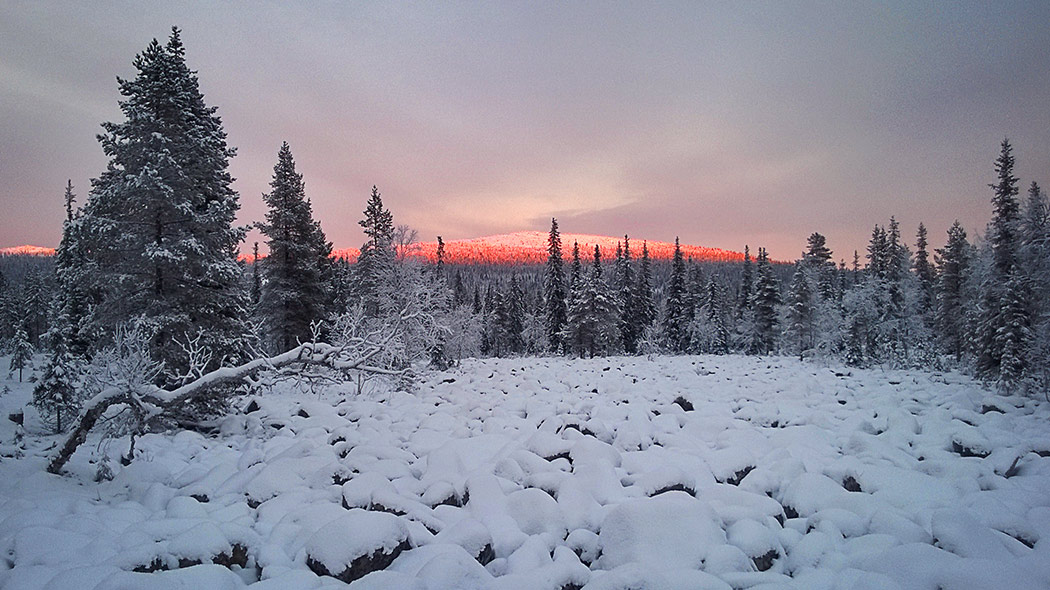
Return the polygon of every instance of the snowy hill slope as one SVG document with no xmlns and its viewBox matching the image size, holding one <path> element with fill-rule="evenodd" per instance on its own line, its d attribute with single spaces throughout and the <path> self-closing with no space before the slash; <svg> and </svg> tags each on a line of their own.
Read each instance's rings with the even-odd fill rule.
<svg viewBox="0 0 1050 590">
<path fill-rule="evenodd" d="M 461 369 L 429 375 L 415 393 L 355 394 L 349 385 L 315 394 L 286 390 L 259 396 L 253 411 L 228 417 L 215 438 L 187 432 L 147 436 L 137 442 L 138 456 L 125 468 L 113 461 L 128 449 L 126 438 L 99 448 L 90 441 L 72 458 L 66 478 L 46 475 L 44 457 L 54 438 L 34 436 L 15 442 L 15 424 L 4 419 L 0 434 L 0 588 L 338 588 L 400 588 L 433 589 L 820 588 L 1050 588 L 1050 408 L 1031 400 L 993 396 L 960 375 L 830 369 L 788 359 L 741 357 L 636 357 L 586 360 L 526 359 L 467 361 Z M 30 388 L 5 381 L 14 391 L 0 399 L 5 415 L 25 402 Z M 117 472 L 113 481 L 91 481 L 105 453 Z"/>
<path fill-rule="evenodd" d="M 548 258 L 548 232 L 532 231 L 522 231 L 513 233 L 450 241 L 445 243 L 445 261 L 454 264 L 543 264 Z M 605 259 L 612 260 L 618 244 L 623 244 L 623 236 L 615 237 L 586 234 L 562 234 L 561 236 L 563 258 L 571 260 L 573 243 L 579 243 L 581 259 L 585 261 L 592 259 L 595 245 L 599 246 Z M 739 262 L 743 260 L 743 253 L 708 247 L 682 244 L 681 248 L 684 257 L 697 261 L 720 262 Z M 673 257 L 674 243 L 651 241 L 646 242 L 651 258 L 658 260 L 669 260 Z M 437 242 L 424 242 L 414 245 L 412 253 L 431 262 L 436 261 Z M 333 252 L 333 256 L 355 260 L 359 253 L 358 249 L 341 249 Z M 630 247 L 634 258 L 641 257 L 643 240 L 631 236 Z"/>
<path fill-rule="evenodd" d="M 522 231 L 513 233 L 450 241 L 445 243 L 445 261 L 451 264 L 541 264 L 547 260 L 548 232 Z M 623 237 L 615 237 L 586 234 L 561 234 L 564 259 L 571 260 L 573 243 L 578 241 L 582 260 L 590 260 L 595 246 L 599 246 L 605 258 L 611 261 L 618 245 L 623 243 Z M 681 248 L 684 257 L 697 261 L 720 262 L 739 262 L 743 260 L 743 253 L 695 245 L 682 244 Z M 56 251 L 52 248 L 25 245 L 13 247 L 0 248 L 0 255 L 19 255 L 52 256 Z M 671 260 L 675 245 L 670 242 L 646 241 L 651 258 L 655 260 Z M 410 249 L 410 255 L 432 262 L 436 261 L 437 241 L 415 243 Z M 351 262 L 355 261 L 361 252 L 356 248 L 333 249 L 332 256 L 336 258 L 344 258 Z M 630 238 L 633 258 L 640 258 L 642 250 L 642 239 Z M 238 257 L 245 262 L 252 262 L 252 255 L 243 253 Z"/>
<path fill-rule="evenodd" d="M 20 245 L 22 246 L 6 247 L 0 248 L 0 256 L 52 256 L 56 253 L 54 248 L 29 245 Z"/>
</svg>

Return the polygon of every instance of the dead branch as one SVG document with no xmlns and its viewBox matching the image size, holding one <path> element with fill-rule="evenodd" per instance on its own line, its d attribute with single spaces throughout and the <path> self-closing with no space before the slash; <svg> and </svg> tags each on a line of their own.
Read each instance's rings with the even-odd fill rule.
<svg viewBox="0 0 1050 590">
<path fill-rule="evenodd" d="M 110 407 L 127 404 L 138 414 L 148 417 L 171 412 L 221 386 L 235 384 L 253 383 L 257 373 L 263 370 L 277 370 L 294 365 L 319 365 L 340 371 L 357 371 L 376 375 L 399 376 L 406 372 L 371 364 L 373 360 L 384 351 L 398 332 L 396 328 L 388 330 L 382 339 L 354 338 L 339 346 L 323 343 L 304 343 L 289 351 L 269 358 L 258 358 L 235 367 L 222 367 L 205 374 L 182 386 L 169 390 L 154 386 L 141 386 L 134 388 L 109 388 L 86 403 L 74 428 L 46 467 L 49 472 L 59 474 L 76 449 L 86 440 L 88 434 Z"/>
</svg>

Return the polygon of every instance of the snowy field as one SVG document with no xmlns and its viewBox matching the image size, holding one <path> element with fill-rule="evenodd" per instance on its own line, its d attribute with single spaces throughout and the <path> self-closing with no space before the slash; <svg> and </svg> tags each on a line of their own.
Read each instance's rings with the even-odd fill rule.
<svg viewBox="0 0 1050 590">
<path fill-rule="evenodd" d="M 414 393 L 352 395 L 353 386 L 319 392 L 277 391 L 238 402 L 246 412 L 230 416 L 214 438 L 190 432 L 145 436 L 130 467 L 114 461 L 127 449 L 127 439 L 102 446 L 93 438 L 72 458 L 65 478 L 45 474 L 45 458 L 56 438 L 29 434 L 16 443 L 16 425 L 6 417 L 26 403 L 31 386 L 0 378 L 12 390 L 0 399 L 0 587 L 5 589 L 250 588 L 273 590 L 347 587 L 358 589 L 601 589 L 856 588 L 889 589 L 1050 588 L 1050 405 L 1033 400 L 995 396 L 959 374 L 842 370 L 785 358 L 728 357 L 470 360 L 457 370 L 427 375 Z M 115 469 L 114 480 L 95 483 L 98 459 L 108 452 Z"/>
</svg>

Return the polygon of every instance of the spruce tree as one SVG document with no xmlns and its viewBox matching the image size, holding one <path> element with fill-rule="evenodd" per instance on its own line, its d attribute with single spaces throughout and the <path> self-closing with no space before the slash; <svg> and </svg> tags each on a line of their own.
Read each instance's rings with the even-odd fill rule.
<svg viewBox="0 0 1050 590">
<path fill-rule="evenodd" d="M 635 299 L 635 282 L 629 241 L 629 237 L 625 234 L 622 255 L 618 257 L 617 270 L 615 280 L 615 288 L 618 295 L 618 306 L 621 311 L 620 328 L 620 335 L 622 344 L 626 353 L 631 354 L 636 353 L 638 340 L 641 336 L 642 330 L 637 303 Z"/>
<path fill-rule="evenodd" d="M 889 246 L 885 229 L 878 225 L 874 226 L 868 248 L 866 274 L 879 279 L 885 279 L 888 266 Z"/>
<path fill-rule="evenodd" d="M 26 331 L 30 342 L 35 347 L 42 346 L 50 326 L 53 309 L 53 286 L 48 276 L 42 270 L 32 269 L 26 274 L 18 296 L 19 312 L 22 324 Z"/>
<path fill-rule="evenodd" d="M 999 156 L 994 163 L 998 182 L 989 185 L 993 190 L 993 214 L 988 226 L 987 237 L 992 256 L 992 263 L 989 274 L 981 287 L 981 303 L 975 342 L 977 350 L 976 366 L 978 375 L 989 380 L 999 378 L 1004 352 L 1003 345 L 1011 340 L 1000 335 L 1005 329 L 1017 334 L 1028 334 L 1022 330 L 1015 330 L 1012 326 L 1020 324 L 1029 325 L 1029 319 L 1022 321 L 1016 316 L 1027 310 L 1012 308 L 1008 311 L 1012 316 L 1008 317 L 1006 308 L 1022 297 L 1021 293 L 1013 293 L 1009 290 L 1022 288 L 1024 283 L 1015 276 L 1020 272 L 1017 265 L 1020 246 L 1019 232 L 1020 210 L 1018 199 L 1018 179 L 1012 175 L 1015 163 L 1010 142 L 1004 139 Z M 1012 380 L 1015 375 L 1007 375 Z"/>
<path fill-rule="evenodd" d="M 690 349 L 697 353 L 724 354 L 728 353 L 729 347 L 729 329 L 723 292 L 718 281 L 713 278 L 704 283 L 704 294 L 698 301 L 690 327 Z"/>
<path fill-rule="evenodd" d="M 934 319 L 936 333 L 943 349 L 960 361 L 966 349 L 966 320 L 969 304 L 965 292 L 965 284 L 970 268 L 971 247 L 967 240 L 967 234 L 957 219 L 947 233 L 947 242 L 944 248 L 936 250 L 935 258 L 938 268 L 938 274 L 936 288 L 936 303 Z"/>
<path fill-rule="evenodd" d="M 777 325 L 777 307 L 780 302 L 780 294 L 778 285 L 769 261 L 767 252 L 764 248 L 760 248 L 757 260 L 756 271 L 757 276 L 756 280 L 754 302 L 756 342 L 757 352 L 764 354 L 772 353 L 776 349 Z"/>
<path fill-rule="evenodd" d="M 556 218 L 552 218 L 551 227 L 548 239 L 548 257 L 545 270 L 544 279 L 545 327 L 550 351 L 557 354 L 564 351 L 563 333 L 567 319 L 567 298 L 563 265 L 561 238 Z M 578 264 L 578 247 L 574 251 L 575 260 Z"/>
<path fill-rule="evenodd" d="M 581 356 L 587 355 L 591 357 L 610 354 L 619 350 L 620 336 L 618 324 L 620 311 L 615 297 L 607 288 L 603 279 L 600 249 L 596 244 L 594 254 L 593 263 L 587 276 L 581 279 L 581 285 L 574 296 L 568 310 L 567 327 L 567 340 L 575 353 Z"/>
<path fill-rule="evenodd" d="M 80 401 L 76 385 L 76 362 L 62 342 L 52 343 L 52 349 L 39 381 L 34 388 L 32 404 L 37 408 L 44 422 L 57 434 L 65 431 L 76 417 L 80 409 Z"/>
<path fill-rule="evenodd" d="M 713 280 L 709 284 L 709 290 L 707 316 L 708 322 L 713 326 L 714 334 L 711 349 L 711 353 L 722 355 L 729 353 L 730 345 L 730 327 L 727 307 L 726 294 L 720 284 Z"/>
<path fill-rule="evenodd" d="M 685 309 L 683 313 L 683 324 L 686 328 L 686 343 L 683 352 L 698 352 L 689 344 L 694 340 L 689 331 L 689 326 L 693 324 L 695 319 L 702 315 L 702 310 L 708 302 L 708 281 L 701 267 L 693 262 L 690 256 L 687 266 Z M 707 319 L 701 316 L 701 320 Z"/>
<path fill-rule="evenodd" d="M 61 339 L 67 353 L 78 358 L 86 358 L 93 342 L 86 324 L 90 305 L 86 288 L 89 278 L 85 275 L 86 254 L 81 243 L 83 231 L 81 221 L 74 208 L 75 197 L 71 180 L 67 182 L 64 199 L 67 216 L 63 226 L 63 235 L 55 254 L 55 274 L 58 284 L 54 305 L 56 312 L 51 331 L 53 339 Z"/>
<path fill-rule="evenodd" d="M 634 302 L 634 312 L 632 316 L 635 323 L 635 332 L 639 339 L 653 323 L 656 317 L 656 308 L 653 294 L 651 261 L 646 242 L 643 241 L 643 248 L 638 277 L 634 285 L 634 294 L 632 298 Z M 636 349 L 638 341 L 634 342 Z"/>
<path fill-rule="evenodd" d="M 885 268 L 885 283 L 887 291 L 888 308 L 882 319 L 891 355 L 896 362 L 904 361 L 908 354 L 910 335 L 906 321 L 907 310 L 905 304 L 905 277 L 910 267 L 910 254 L 901 239 L 899 223 L 891 216 L 887 234 Z"/>
<path fill-rule="evenodd" d="M 993 190 L 992 204 L 993 208 L 992 218 L 989 224 L 987 238 L 993 252 L 994 268 L 994 277 L 1001 280 L 1009 276 L 1012 272 L 1017 261 L 1017 253 L 1020 242 L 1019 235 L 1020 206 L 1017 198 L 1019 193 L 1018 178 L 1013 176 L 1015 161 L 1012 152 L 1012 147 L 1008 140 L 1003 139 L 1000 154 L 995 163 L 997 182 L 989 185 Z"/>
<path fill-rule="evenodd" d="M 1002 392 L 1013 392 L 1027 375 L 1030 363 L 1027 352 L 1032 336 L 1028 306 L 1027 286 L 1020 273 L 1013 273 L 1002 292 L 1002 299 L 1000 303 L 1001 327 L 995 335 L 995 345 L 1001 352 L 997 385 Z"/>
<path fill-rule="evenodd" d="M 126 121 L 104 124 L 99 140 L 109 160 L 107 168 L 94 183 L 82 215 L 89 269 L 100 305 L 96 309 L 95 324 L 108 333 L 130 317 L 141 317 L 153 328 L 150 353 L 174 374 L 183 372 L 188 361 L 174 340 L 200 331 L 206 346 L 214 351 L 214 364 L 243 350 L 246 298 L 240 283 L 241 269 L 235 256 L 246 231 L 233 225 L 239 204 L 227 166 L 235 151 L 227 145 L 225 132 L 214 107 L 207 106 L 199 89 L 196 73 L 185 64 L 185 48 L 175 27 L 165 46 L 154 40 L 135 59 L 136 77 L 118 82 L 124 99 L 118 103 Z"/>
<path fill-rule="evenodd" d="M 252 255 L 251 272 L 250 301 L 253 307 L 257 307 L 261 298 L 262 286 L 262 280 L 260 271 L 261 261 L 259 257 L 259 245 L 257 241 L 253 243 Z"/>
<path fill-rule="evenodd" d="M 807 351 L 811 349 L 813 345 L 815 312 L 810 289 L 809 280 L 804 264 L 800 261 L 796 264 L 789 289 L 787 307 L 787 325 L 785 329 L 785 337 L 791 348 L 803 359 Z"/>
<path fill-rule="evenodd" d="M 572 255 L 572 261 L 570 269 L 570 279 L 569 288 L 572 297 L 579 288 L 582 278 L 582 268 L 578 242 L 574 241 Z"/>
<path fill-rule="evenodd" d="M 438 275 L 441 276 L 443 272 L 445 253 L 445 245 L 441 236 L 437 236 L 436 259 L 436 270 Z"/>
<path fill-rule="evenodd" d="M 746 311 L 751 308 L 752 300 L 752 291 L 754 278 L 752 260 L 750 255 L 749 246 L 745 245 L 743 268 L 741 276 L 741 283 L 737 303 L 737 320 L 741 319 Z"/>
<path fill-rule="evenodd" d="M 826 245 L 826 238 L 819 233 L 814 232 L 807 240 L 807 250 L 803 257 L 804 268 L 815 286 L 822 302 L 831 301 L 834 297 L 835 287 L 834 274 L 835 268 L 832 259 L 832 252 Z"/>
<path fill-rule="evenodd" d="M 302 175 L 296 171 L 293 155 L 286 141 L 280 148 L 270 185 L 272 191 L 262 196 L 268 207 L 266 222 L 259 226 L 266 238 L 269 254 L 261 263 L 264 280 L 261 291 L 258 312 L 263 319 L 270 347 L 276 352 L 288 350 L 312 338 L 312 326 L 324 320 L 327 314 L 328 286 L 325 281 L 326 269 L 330 262 L 331 245 L 326 240 L 318 222 L 313 219 L 311 204 L 307 199 Z"/>
<path fill-rule="evenodd" d="M 480 289 L 477 283 L 475 283 L 474 288 L 472 300 L 472 305 L 471 309 L 473 314 L 477 316 L 482 314 L 484 310 L 483 304 L 480 293 Z"/>
<path fill-rule="evenodd" d="M 1026 253 L 1024 257 L 1025 264 L 1045 268 L 1050 262 L 1042 256 L 1043 250 L 1050 246 L 1050 206 L 1045 193 L 1036 182 L 1031 182 L 1021 222 L 1021 231 L 1023 247 Z"/>
<path fill-rule="evenodd" d="M 394 229 L 392 213 L 384 207 L 381 195 L 374 185 L 364 213 L 364 218 L 359 222 L 368 238 L 363 246 L 355 270 L 358 294 L 368 317 L 375 318 L 381 316 L 381 302 L 388 297 L 391 285 L 394 262 L 394 253 L 393 249 Z"/>
<path fill-rule="evenodd" d="M 1031 362 L 1028 371 L 1033 391 L 1050 391 L 1050 209 L 1045 192 L 1041 190 L 1037 183 L 1031 182 L 1022 220 L 1023 249 L 1022 254 L 1023 268 L 1029 292 L 1031 325 L 1032 329 L 1031 340 L 1026 355 Z"/>
<path fill-rule="evenodd" d="M 501 311 L 502 332 L 504 340 L 504 351 L 510 354 L 522 354 L 525 350 L 525 343 L 523 335 L 525 327 L 526 306 L 524 293 L 516 275 L 512 277 L 508 292 L 503 299 L 503 305 Z"/>
<path fill-rule="evenodd" d="M 468 303 L 467 292 L 466 287 L 463 281 L 462 273 L 458 268 L 453 274 L 451 287 L 453 295 L 453 304 L 458 307 L 459 306 Z"/>
<path fill-rule="evenodd" d="M 17 370 L 19 377 L 19 382 L 23 382 L 23 372 L 25 367 L 31 363 L 31 359 L 34 351 L 27 332 L 22 324 L 19 324 L 15 330 L 12 345 L 12 356 L 9 365 L 9 374 Z"/>
<path fill-rule="evenodd" d="M 671 274 L 667 289 L 664 323 L 664 330 L 667 340 L 668 349 L 674 352 L 682 352 L 686 349 L 688 342 L 687 327 L 691 319 L 688 313 L 688 293 L 686 283 L 686 270 L 678 238 L 676 236 Z"/>
<path fill-rule="evenodd" d="M 933 306 L 935 276 L 933 267 L 929 260 L 927 230 L 924 224 L 920 222 L 918 228 L 916 238 L 916 251 L 912 267 L 919 282 L 920 289 L 919 312 L 924 319 L 928 321 L 928 317 Z"/>
<path fill-rule="evenodd" d="M 851 285 L 855 287 L 858 283 L 860 278 L 860 261 L 859 252 L 855 249 L 853 256 L 851 268 Z"/>
</svg>

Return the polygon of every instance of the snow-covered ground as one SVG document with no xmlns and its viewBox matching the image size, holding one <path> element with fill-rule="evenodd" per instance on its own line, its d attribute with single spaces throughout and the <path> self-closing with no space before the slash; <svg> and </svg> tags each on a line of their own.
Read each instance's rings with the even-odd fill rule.
<svg viewBox="0 0 1050 590">
<path fill-rule="evenodd" d="M 143 437 L 135 460 L 102 484 L 94 481 L 99 457 L 126 452 L 127 440 L 101 447 L 92 439 L 73 457 L 65 478 L 45 474 L 45 457 L 56 438 L 28 434 L 16 445 L 16 426 L 6 416 L 27 402 L 30 387 L 1 379 L 12 391 L 0 399 L 0 587 L 7 588 L 228 588 L 285 589 L 346 587 L 331 574 L 353 581 L 351 588 L 460 589 L 916 588 L 1050 588 L 1050 406 L 1035 400 L 995 396 L 958 374 L 842 370 L 780 358 L 714 357 L 470 360 L 457 370 L 428 375 L 415 392 L 353 396 L 353 386 L 316 393 L 281 391 L 256 397 L 258 409 L 228 417 L 214 438 L 190 432 Z"/>
</svg>

